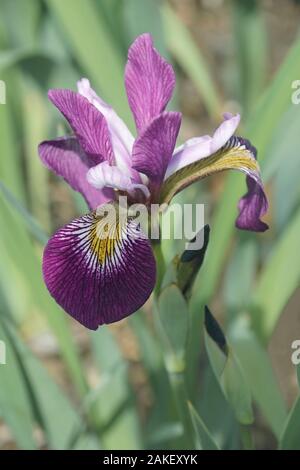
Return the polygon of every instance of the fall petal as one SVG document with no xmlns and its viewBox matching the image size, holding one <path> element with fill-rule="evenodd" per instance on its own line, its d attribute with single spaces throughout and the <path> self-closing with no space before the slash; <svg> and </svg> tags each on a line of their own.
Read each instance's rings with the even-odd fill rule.
<svg viewBox="0 0 300 470">
<path fill-rule="evenodd" d="M 89 329 L 97 329 L 99 325 L 118 321 L 134 312 L 143 305 L 153 290 L 155 282 L 155 262 L 150 243 L 134 222 L 128 219 L 125 223 L 118 220 L 108 225 L 108 232 L 103 236 L 107 221 L 101 216 L 91 213 L 73 221 L 58 231 L 49 241 L 44 252 L 43 271 L 45 282 L 49 291 L 59 305 L 74 318 Z"/>
<path fill-rule="evenodd" d="M 229 113 L 224 113 L 224 120 L 216 130 L 212 137 L 207 135 L 190 139 L 176 149 L 166 171 L 165 179 L 172 175 L 175 172 L 186 166 L 191 164 L 201 159 L 209 156 L 219 150 L 227 142 L 237 129 L 240 119 L 240 115 L 233 116 Z"/>
<path fill-rule="evenodd" d="M 233 135 L 224 146 L 216 152 L 206 158 L 202 158 L 188 165 L 173 173 L 165 180 L 161 189 L 160 198 L 160 203 L 169 203 L 176 194 L 194 182 L 221 171 L 233 169 L 241 171 L 247 175 L 248 193 L 241 200 L 239 204 L 240 214 L 236 223 L 238 227 L 246 230 L 263 231 L 267 229 L 267 225 L 259 219 L 267 212 L 268 205 L 260 175 L 259 166 L 256 159 L 256 150 L 248 140 Z"/>
<path fill-rule="evenodd" d="M 55 140 L 46 141 L 41 143 L 38 148 L 40 157 L 45 166 L 51 170 L 59 176 L 63 177 L 68 184 L 76 191 L 80 192 L 84 197 L 91 209 L 95 209 L 101 204 L 112 198 L 112 194 L 110 190 L 101 191 L 97 190 L 89 184 L 86 178 L 91 162 L 88 157 L 82 149 L 75 137 L 63 137 Z"/>
</svg>

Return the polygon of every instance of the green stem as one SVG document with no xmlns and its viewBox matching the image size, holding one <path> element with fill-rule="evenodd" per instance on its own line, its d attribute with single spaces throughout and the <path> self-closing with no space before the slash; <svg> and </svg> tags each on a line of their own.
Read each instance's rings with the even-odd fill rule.
<svg viewBox="0 0 300 470">
<path fill-rule="evenodd" d="M 159 294 L 161 287 L 166 268 L 166 266 L 164 258 L 161 247 L 161 243 L 160 240 L 156 241 L 157 240 L 153 241 L 152 246 L 156 261 L 156 266 L 157 272 L 156 279 L 156 283 L 154 291 L 156 298 Z"/>
<path fill-rule="evenodd" d="M 168 370 L 168 373 L 174 395 L 175 400 L 178 414 L 183 427 L 183 432 L 184 432 L 181 444 L 183 449 L 190 450 L 195 449 L 195 439 L 194 428 L 190 413 L 188 406 L 188 399 L 186 387 L 185 382 L 185 377 L 184 372 L 173 372 Z"/>
<path fill-rule="evenodd" d="M 254 450 L 254 443 L 253 438 L 250 427 L 245 425 L 241 425 L 240 428 L 240 434 L 241 438 L 242 446 L 244 450 Z"/>
</svg>

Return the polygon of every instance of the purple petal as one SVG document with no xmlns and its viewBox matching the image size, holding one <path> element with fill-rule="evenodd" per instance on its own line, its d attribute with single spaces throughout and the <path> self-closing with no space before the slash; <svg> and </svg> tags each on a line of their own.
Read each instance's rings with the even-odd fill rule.
<svg viewBox="0 0 300 470">
<path fill-rule="evenodd" d="M 44 164 L 55 173 L 59 176 L 62 176 L 71 187 L 76 191 L 80 192 L 84 197 L 91 209 L 95 209 L 101 204 L 111 199 L 112 195 L 110 190 L 100 191 L 92 187 L 87 181 L 86 177 L 88 169 L 92 164 L 81 148 L 76 138 L 74 137 L 63 137 L 58 139 L 41 143 L 38 148 L 40 157 Z"/>
<path fill-rule="evenodd" d="M 164 110 L 172 95 L 175 84 L 175 76 L 171 65 L 166 62 L 159 54 L 153 46 L 152 38 L 150 34 L 143 34 L 137 38 L 129 49 L 127 65 L 125 71 L 125 83 L 129 104 L 133 113 L 138 131 L 141 132 L 150 122 L 155 117 L 160 114 Z"/>
<path fill-rule="evenodd" d="M 142 173 L 148 176 L 150 181 L 149 186 L 157 190 L 163 180 L 167 166 L 172 156 L 181 122 L 181 114 L 176 112 L 165 112 L 153 119 L 150 124 L 137 139 L 133 147 L 132 162 L 133 168 Z"/>
<path fill-rule="evenodd" d="M 105 118 L 110 134 L 110 136 L 116 163 L 119 168 L 127 172 L 131 165 L 131 154 L 134 141 L 134 137 L 133 136 L 124 122 L 111 107 L 98 96 L 95 91 L 91 88 L 89 80 L 83 77 L 77 84 L 79 93 L 98 109 Z"/>
<path fill-rule="evenodd" d="M 247 178 L 247 182 L 248 192 L 240 200 L 238 205 L 239 211 L 239 215 L 236 221 L 236 225 L 239 229 L 256 231 L 259 232 L 263 232 L 268 229 L 268 225 L 259 219 L 266 214 L 268 207 L 268 202 L 262 184 L 260 180 L 255 180 L 257 179 L 250 175 Z"/>
<path fill-rule="evenodd" d="M 48 95 L 53 104 L 58 108 L 68 121 L 70 125 L 77 137 L 82 148 L 90 157 L 94 159 L 94 165 L 102 161 L 106 160 L 113 164 L 114 157 L 108 128 L 104 116 L 84 97 L 79 94 L 67 89 L 55 89 L 49 91 Z"/>
<path fill-rule="evenodd" d="M 217 128 L 212 137 L 207 135 L 190 139 L 181 146 L 176 149 L 173 156 L 168 166 L 165 178 L 166 179 L 174 173 L 184 167 L 209 156 L 219 150 L 230 138 L 233 135 L 239 124 L 240 119 L 240 115 L 233 116 L 226 112 L 224 116 L 225 119 L 219 127 Z"/>
<path fill-rule="evenodd" d="M 141 190 L 144 194 L 147 199 L 150 195 L 149 189 L 143 184 L 138 183 L 134 183 L 128 175 L 123 173 L 117 166 L 110 166 L 107 162 L 103 162 L 92 168 L 90 168 L 87 174 L 87 180 L 94 188 L 98 189 L 102 189 L 106 187 L 126 192 L 133 195 L 136 189 Z"/>
<path fill-rule="evenodd" d="M 44 280 L 50 293 L 62 308 L 80 323 L 88 328 L 95 330 L 99 325 L 118 321 L 134 312 L 142 306 L 150 295 L 154 287 L 155 281 L 155 261 L 150 244 L 133 221 L 127 221 L 122 231 L 122 236 L 118 238 L 100 238 L 104 224 L 102 218 L 92 213 L 74 220 L 59 231 L 49 240 L 44 252 L 43 265 Z"/>
</svg>

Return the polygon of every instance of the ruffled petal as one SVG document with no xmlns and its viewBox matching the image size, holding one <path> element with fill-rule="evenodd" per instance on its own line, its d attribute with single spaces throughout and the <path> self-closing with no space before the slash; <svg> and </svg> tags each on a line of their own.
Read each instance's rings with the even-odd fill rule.
<svg viewBox="0 0 300 470">
<path fill-rule="evenodd" d="M 263 231 L 268 228 L 266 224 L 259 219 L 266 213 L 268 206 L 261 179 L 259 167 L 256 158 L 256 149 L 252 146 L 248 140 L 233 135 L 224 146 L 216 152 L 205 158 L 201 158 L 193 163 L 185 166 L 171 175 L 165 180 L 161 189 L 160 198 L 160 203 L 169 203 L 176 194 L 191 184 L 205 177 L 221 171 L 233 169 L 242 171 L 247 175 L 248 193 L 241 200 L 239 204 L 240 214 L 236 223 L 238 227 L 246 230 Z"/>
<path fill-rule="evenodd" d="M 128 172 L 131 165 L 131 153 L 134 140 L 133 136 L 124 122 L 111 107 L 98 96 L 95 91 L 91 88 L 89 80 L 83 77 L 77 84 L 79 93 L 98 109 L 105 118 L 107 123 L 117 166 L 123 171 Z"/>
<path fill-rule="evenodd" d="M 62 137 L 57 139 L 43 142 L 39 145 L 38 149 L 40 157 L 45 166 L 51 170 L 59 176 L 63 177 L 68 184 L 76 191 L 80 192 L 83 196 L 91 209 L 96 209 L 98 206 L 111 199 L 113 195 L 112 191 L 108 189 L 101 191 L 97 190 L 89 184 L 86 178 L 88 170 L 91 165 L 91 161 L 83 151 L 75 137 Z"/>
<path fill-rule="evenodd" d="M 105 118 L 87 99 L 79 94 L 67 89 L 53 89 L 48 92 L 49 98 L 65 117 L 76 135 L 80 144 L 83 149 L 93 160 L 95 165 L 100 162 L 106 160 L 113 164 L 114 158 L 109 132 Z"/>
<path fill-rule="evenodd" d="M 210 156 L 224 146 L 237 129 L 240 121 L 240 114 L 233 116 L 229 113 L 224 113 L 224 120 L 221 125 L 217 128 L 212 137 L 207 135 L 190 139 L 176 149 L 166 171 L 165 179 L 167 178 L 180 169 L 201 159 Z"/>
<path fill-rule="evenodd" d="M 133 147 L 132 162 L 133 168 L 149 177 L 149 187 L 151 192 L 157 192 L 163 180 L 167 166 L 172 156 L 181 122 L 181 114 L 176 112 L 165 112 L 152 120 L 150 124 L 137 139 Z"/>
<path fill-rule="evenodd" d="M 133 313 L 141 307 L 150 295 L 154 287 L 156 274 L 155 261 L 149 241 L 132 220 L 128 219 L 122 223 L 118 220 L 114 222 L 108 221 L 103 215 L 109 208 L 105 205 L 101 216 L 91 213 L 74 220 L 56 233 L 49 241 L 44 251 L 43 266 L 44 279 L 50 293 L 62 308 L 80 323 L 90 329 L 95 330 L 102 324 L 115 322 Z"/>
<path fill-rule="evenodd" d="M 146 198 L 148 198 L 150 194 L 149 190 L 146 185 L 132 182 L 131 178 L 126 174 L 125 174 L 116 166 L 110 166 L 107 162 L 103 162 L 90 169 L 87 174 L 87 179 L 90 184 L 97 189 L 102 189 L 106 187 L 111 188 L 129 193 L 129 194 L 134 195 L 134 191 L 138 189 L 142 191 Z"/>
<path fill-rule="evenodd" d="M 159 54 L 153 46 L 152 38 L 150 34 L 143 34 L 137 38 L 129 49 L 127 65 L 125 71 L 125 83 L 129 104 L 133 113 L 138 131 L 142 132 L 145 127 L 150 123 L 153 118 L 160 114 L 164 110 L 172 95 L 175 84 L 175 75 L 172 66 L 165 61 Z"/>
</svg>

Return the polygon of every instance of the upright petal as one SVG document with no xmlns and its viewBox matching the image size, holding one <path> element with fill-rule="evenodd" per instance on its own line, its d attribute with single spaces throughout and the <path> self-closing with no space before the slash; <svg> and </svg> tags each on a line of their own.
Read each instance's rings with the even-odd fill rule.
<svg viewBox="0 0 300 470">
<path fill-rule="evenodd" d="M 102 191 L 97 190 L 89 184 L 86 178 L 88 169 L 91 165 L 91 163 L 85 153 L 84 153 L 75 137 L 62 137 L 55 140 L 46 141 L 41 143 L 38 148 L 40 157 L 44 164 L 51 170 L 59 176 L 63 177 L 70 186 L 76 191 L 80 192 L 84 197 L 91 209 L 95 209 L 101 204 L 112 198 L 112 191 L 106 189 Z"/>
<path fill-rule="evenodd" d="M 125 82 L 129 104 L 133 113 L 138 131 L 142 132 L 152 119 L 158 115 L 164 110 L 172 95 L 175 84 L 175 76 L 171 65 L 166 62 L 159 54 L 153 46 L 152 38 L 150 34 L 143 34 L 137 38 L 129 49 L 127 65 L 125 71 Z"/>
<path fill-rule="evenodd" d="M 165 172 L 172 155 L 175 145 L 181 122 L 181 114 L 176 112 L 165 112 L 152 120 L 150 124 L 137 139 L 133 147 L 132 162 L 133 168 L 142 173 L 148 176 L 150 191 L 157 192 L 164 178 Z"/>
<path fill-rule="evenodd" d="M 133 136 L 124 122 L 117 114 L 112 107 L 102 100 L 91 87 L 88 79 L 84 78 L 78 82 L 78 92 L 97 108 L 105 118 L 107 123 L 110 134 L 110 136 L 116 163 L 119 168 L 126 173 L 130 172 L 131 160 L 131 154 L 134 140 Z"/>
<path fill-rule="evenodd" d="M 76 135 L 84 151 L 94 159 L 95 164 L 105 160 L 114 163 L 114 157 L 110 139 L 110 135 L 108 129 L 104 116 L 84 97 L 79 94 L 67 89 L 53 89 L 48 92 L 49 98 L 65 117 Z"/>
<path fill-rule="evenodd" d="M 224 115 L 224 120 L 221 125 L 217 128 L 212 137 L 207 135 L 190 139 L 175 150 L 173 157 L 170 161 L 166 172 L 165 179 L 172 175 L 175 172 L 186 166 L 191 164 L 203 158 L 205 158 L 211 155 L 220 149 L 230 138 L 236 130 L 239 124 L 240 118 L 239 114 L 232 116 L 229 112 Z"/>
<path fill-rule="evenodd" d="M 44 252 L 43 267 L 44 279 L 50 293 L 61 307 L 74 318 L 88 328 L 95 330 L 99 325 L 118 321 L 134 312 L 142 306 L 152 292 L 155 282 L 155 261 L 149 241 L 142 233 L 136 224 L 130 219 L 121 224 L 119 220 L 107 225 L 107 219 L 92 213 L 74 220 L 56 233 L 49 241 Z M 109 210 L 108 205 L 104 209 Z M 107 235 L 103 236 L 105 230 Z"/>
<path fill-rule="evenodd" d="M 262 183 L 258 164 L 256 160 L 256 149 L 251 145 L 249 141 L 240 137 L 232 136 L 224 146 L 211 155 L 205 158 L 201 158 L 173 173 L 166 179 L 161 189 L 160 198 L 160 203 L 169 203 L 173 196 L 194 182 L 199 180 L 205 177 L 221 171 L 230 169 L 243 171 L 247 175 L 248 189 L 247 195 L 242 198 L 239 204 L 240 214 L 236 223 L 238 227 L 246 230 L 263 231 L 268 228 L 266 224 L 259 219 L 266 213 L 268 206 Z"/>
</svg>

